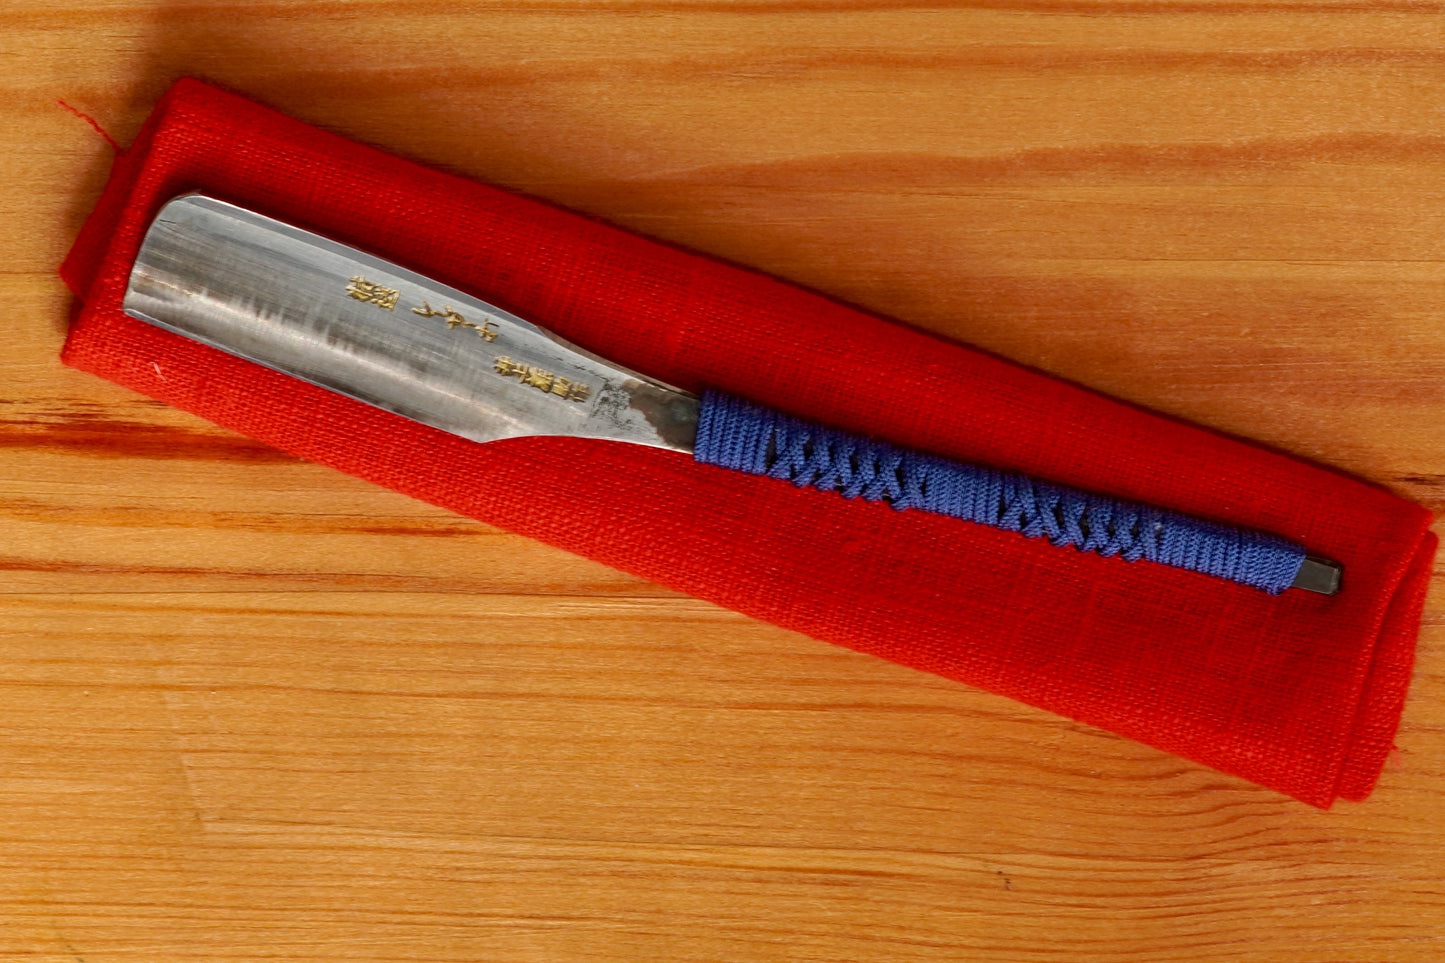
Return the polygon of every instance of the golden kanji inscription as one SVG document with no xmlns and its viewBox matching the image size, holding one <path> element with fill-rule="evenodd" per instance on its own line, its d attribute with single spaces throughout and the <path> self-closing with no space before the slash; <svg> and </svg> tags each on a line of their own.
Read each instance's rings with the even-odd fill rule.
<svg viewBox="0 0 1445 963">
<path fill-rule="evenodd" d="M 480 336 L 489 342 L 495 341 L 498 334 L 497 330 L 491 327 L 490 319 L 484 317 L 480 324 L 470 321 L 449 306 L 445 306 L 440 310 L 430 308 L 429 303 L 424 301 L 422 308 L 414 308 L 412 313 L 425 317 L 440 317 L 445 319 L 449 329 L 454 329 L 460 326 L 476 330 Z"/>
<path fill-rule="evenodd" d="M 592 390 L 590 386 L 558 376 L 554 373 L 529 365 L 520 364 L 503 355 L 494 361 L 494 370 L 500 375 L 518 378 L 521 383 L 569 401 L 582 402 L 589 398 Z"/>
<path fill-rule="evenodd" d="M 346 294 L 356 300 L 366 303 L 371 303 L 390 311 L 396 307 L 401 292 L 370 281 L 358 276 L 349 279 Z"/>
</svg>

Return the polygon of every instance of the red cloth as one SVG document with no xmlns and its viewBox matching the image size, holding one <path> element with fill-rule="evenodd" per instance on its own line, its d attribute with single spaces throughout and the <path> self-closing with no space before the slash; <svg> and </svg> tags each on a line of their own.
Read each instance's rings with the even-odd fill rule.
<svg viewBox="0 0 1445 963">
<path fill-rule="evenodd" d="M 167 93 L 134 145 L 124 155 L 61 272 L 84 304 L 65 347 L 64 361 L 284 450 L 790 629 L 1014 697 L 1320 805 L 1368 794 L 1390 749 L 1404 700 L 1435 539 L 1425 510 L 1359 481 L 1144 411 L 728 265 L 662 245 L 539 202 L 400 160 L 190 79 Z M 1278 597 L 1203 575 L 1083 553 L 943 517 L 891 509 L 693 463 L 681 454 L 579 439 L 517 439 L 480 446 L 406 421 L 128 319 L 119 306 L 144 227 L 166 198 L 198 189 L 356 245 L 494 301 L 620 363 L 692 390 L 710 385 L 796 414 L 896 443 L 1291 538 L 1345 565 L 1344 591 L 1332 598 L 1292 590 Z"/>
</svg>

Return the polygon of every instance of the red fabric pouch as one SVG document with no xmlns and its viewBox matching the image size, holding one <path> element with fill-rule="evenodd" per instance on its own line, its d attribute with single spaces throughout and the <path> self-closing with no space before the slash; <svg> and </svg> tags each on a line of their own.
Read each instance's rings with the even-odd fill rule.
<svg viewBox="0 0 1445 963">
<path fill-rule="evenodd" d="M 1121 404 L 1060 381 L 854 310 L 767 277 L 671 248 L 542 203 L 391 157 L 191 79 L 166 94 L 133 146 L 125 152 L 61 272 L 83 304 L 64 349 L 64 361 L 278 448 L 793 630 L 1013 697 L 1320 805 L 1368 794 L 1390 749 L 1403 704 L 1435 540 L 1425 510 L 1355 480 Z M 1162 565 L 1102 557 L 945 517 L 890 508 L 694 463 L 687 455 L 607 442 L 539 437 L 475 445 L 165 333 L 121 313 L 127 276 L 148 223 L 164 200 L 195 189 L 366 249 L 499 304 L 617 362 L 693 391 L 707 386 L 892 443 L 1283 536 L 1345 565 L 1344 589 L 1332 598 L 1294 590 L 1277 595 Z"/>
</svg>

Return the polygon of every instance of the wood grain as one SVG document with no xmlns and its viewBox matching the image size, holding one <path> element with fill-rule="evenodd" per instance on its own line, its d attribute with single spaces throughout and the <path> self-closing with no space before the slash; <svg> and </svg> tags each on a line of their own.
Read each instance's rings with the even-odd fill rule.
<svg viewBox="0 0 1445 963">
<path fill-rule="evenodd" d="M 2 298 L 10 309 L 0 346 L 0 959 L 34 961 L 935 961 L 1292 961 L 1296 963 L 1407 963 L 1444 959 L 1445 593 L 1434 585 L 1398 753 L 1371 801 L 1324 812 L 1035 710 L 786 633 L 284 456 L 57 364 L 70 302 L 54 271 L 105 179 L 111 148 L 62 99 L 127 144 L 156 97 L 178 74 L 198 74 L 361 140 L 758 268 L 1101 390 L 1358 474 L 1440 510 L 1445 501 L 1445 3 L 1342 0 L 993 0 L 956 4 L 843 0 L 199 3 L 0 0 Z"/>
</svg>

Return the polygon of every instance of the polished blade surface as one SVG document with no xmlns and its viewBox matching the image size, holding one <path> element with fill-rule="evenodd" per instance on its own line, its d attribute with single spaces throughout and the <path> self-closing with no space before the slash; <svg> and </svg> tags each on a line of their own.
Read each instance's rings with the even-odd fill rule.
<svg viewBox="0 0 1445 963">
<path fill-rule="evenodd" d="M 265 366 L 456 435 L 482 442 L 531 435 L 559 435 L 608 439 L 691 452 L 698 410 L 697 397 L 602 360 L 499 308 L 395 264 L 237 206 L 198 194 L 169 201 L 152 223 L 131 275 L 123 309 L 134 317 Z"/>
</svg>

